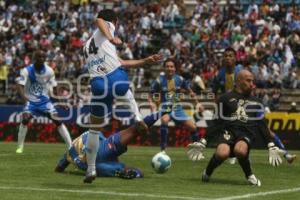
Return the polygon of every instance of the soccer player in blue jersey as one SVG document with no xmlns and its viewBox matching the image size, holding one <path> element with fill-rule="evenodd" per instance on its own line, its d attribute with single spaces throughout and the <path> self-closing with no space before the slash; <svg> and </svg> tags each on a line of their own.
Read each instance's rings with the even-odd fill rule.
<svg viewBox="0 0 300 200">
<path fill-rule="evenodd" d="M 176 74 L 176 70 L 175 61 L 169 57 L 164 63 L 163 66 L 165 70 L 165 74 L 159 76 L 151 85 L 151 95 L 149 95 L 149 104 L 150 102 L 152 112 L 156 110 L 155 102 L 157 102 L 157 97 L 161 104 L 162 109 L 169 104 L 175 104 L 175 107 L 171 113 L 167 115 L 165 115 L 161 118 L 160 137 L 160 149 L 164 153 L 167 145 L 168 135 L 168 124 L 171 119 L 177 124 L 181 124 L 188 128 L 191 133 L 191 137 L 193 142 L 198 142 L 199 138 L 196 125 L 195 124 L 190 117 L 187 116 L 179 102 L 182 95 L 182 91 L 187 92 L 192 96 L 197 104 L 196 96 L 190 87 L 189 83 L 185 80 L 180 75 Z"/>
<path fill-rule="evenodd" d="M 34 60 L 34 64 L 28 66 L 24 68 L 20 71 L 20 75 L 16 80 L 19 86 L 19 91 L 21 95 L 26 102 L 26 104 L 23 110 L 21 123 L 19 127 L 18 138 L 18 145 L 16 153 L 23 153 L 24 142 L 28 129 L 27 125 L 32 117 L 41 115 L 47 117 L 51 119 L 58 127 L 58 131 L 65 142 L 68 148 L 71 146 L 72 141 L 68 131 L 66 127 L 59 119 L 57 111 L 54 107 L 50 100 L 49 95 L 49 90 L 56 87 L 57 83 L 55 79 L 55 75 L 53 69 L 44 63 L 46 57 L 45 52 L 39 51 L 35 53 Z"/>
<path fill-rule="evenodd" d="M 148 127 L 152 126 L 160 117 L 165 115 L 169 110 L 161 111 L 149 115 L 145 117 L 143 121 L 147 126 L 141 126 L 139 121 L 135 124 L 124 130 L 117 132 L 106 138 L 101 134 L 98 135 L 98 139 L 100 144 L 97 151 L 96 164 L 96 170 L 97 176 L 116 177 L 124 178 L 126 179 L 139 178 L 143 177 L 142 171 L 136 168 L 127 166 L 125 163 L 119 162 L 118 157 L 127 151 L 127 145 L 135 138 L 141 134 L 143 134 L 147 131 Z M 85 132 L 74 140 L 71 148 L 65 153 L 63 157 L 59 162 L 55 169 L 56 172 L 63 172 L 67 167 L 71 163 L 81 170 L 86 171 L 88 166 L 86 161 L 87 143 L 88 134 L 89 133 Z"/>
<path fill-rule="evenodd" d="M 91 79 L 90 84 L 92 93 L 90 123 L 91 123 L 87 139 L 87 153 L 86 155 L 88 166 L 84 180 L 85 183 L 91 183 L 96 177 L 96 166 L 95 166 L 98 147 L 99 147 L 99 134 L 103 131 L 102 127 L 108 124 L 112 111 L 112 105 L 115 98 L 119 96 L 128 96 L 129 88 L 129 82 L 127 73 L 124 71 L 123 67 L 135 67 L 147 64 L 153 64 L 162 60 L 162 56 L 157 54 L 138 60 L 123 60 L 118 57 L 116 47 L 115 45 L 119 45 L 123 42 L 117 37 L 115 37 L 115 31 L 118 20 L 116 13 L 113 10 L 105 9 L 100 11 L 96 21 L 97 29 L 88 40 L 83 48 L 83 52 L 86 64 L 85 65 L 88 70 Z M 136 110 L 134 114 L 139 115 L 138 110 Z"/>
</svg>

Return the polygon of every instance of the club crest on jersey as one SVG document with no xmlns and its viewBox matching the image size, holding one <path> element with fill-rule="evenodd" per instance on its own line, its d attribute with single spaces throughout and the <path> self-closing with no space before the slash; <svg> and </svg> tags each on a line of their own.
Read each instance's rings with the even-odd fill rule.
<svg viewBox="0 0 300 200">
<path fill-rule="evenodd" d="M 228 133 L 229 132 L 225 130 L 225 134 L 224 132 L 223 136 L 225 140 L 229 140 L 231 137 L 232 136 Z"/>
<path fill-rule="evenodd" d="M 30 94 L 37 96 L 42 94 L 43 90 L 43 89 L 42 85 L 36 82 L 37 83 L 33 83 L 30 87 L 29 90 Z"/>
</svg>

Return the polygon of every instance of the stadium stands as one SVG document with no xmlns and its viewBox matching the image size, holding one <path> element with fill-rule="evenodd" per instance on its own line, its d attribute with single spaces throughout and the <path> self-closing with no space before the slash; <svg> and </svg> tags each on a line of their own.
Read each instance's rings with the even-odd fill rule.
<svg viewBox="0 0 300 200">
<path fill-rule="evenodd" d="M 0 1 L 0 41 L 0 67 L 8 67 L 8 73 L 5 80 L 9 88 L 4 92 L 0 90 L 0 103 L 18 103 L 18 96 L 14 89 L 14 80 L 20 68 L 30 63 L 32 53 L 37 49 L 43 49 L 47 51 L 49 64 L 55 69 L 57 78 L 61 80 L 72 80 L 75 87 L 77 77 L 84 72 L 81 51 L 82 46 L 94 29 L 93 20 L 99 10 L 112 7 L 120 14 L 120 24 L 117 33 L 126 45 L 118 49 L 123 58 L 139 58 L 158 51 L 175 58 L 178 63 L 179 71 L 184 73 L 185 78 L 192 79 L 194 73 L 200 75 L 206 86 L 204 93 L 210 91 L 211 83 L 214 75 L 222 66 L 220 56 L 226 47 L 231 46 L 236 49 L 239 62 L 252 71 L 256 76 L 259 89 L 258 95 L 264 95 L 267 105 L 277 110 L 288 110 L 291 102 L 297 102 L 300 95 L 299 85 L 300 19 L 299 10 L 300 0 L 254 0 L 239 0 L 233 1 L 185 0 L 163 1 L 159 4 L 155 1 L 145 1 L 141 0 L 125 1 L 77 1 L 82 4 L 75 4 L 71 1 L 52 1 Z M 143 76 L 141 83 L 134 83 L 143 86 L 136 91 L 137 100 L 143 101 L 142 94 L 148 90 L 149 84 L 161 71 L 160 65 L 140 73 L 136 71 L 129 71 L 130 77 L 136 76 Z M 71 103 L 77 105 L 82 99 L 75 94 Z M 280 94 L 273 94 L 277 87 L 285 98 L 280 98 Z"/>
</svg>

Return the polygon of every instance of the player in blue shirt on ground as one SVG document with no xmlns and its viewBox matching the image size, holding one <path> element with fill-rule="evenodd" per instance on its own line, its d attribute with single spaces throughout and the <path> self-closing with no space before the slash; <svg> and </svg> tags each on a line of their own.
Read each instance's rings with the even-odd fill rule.
<svg viewBox="0 0 300 200">
<path fill-rule="evenodd" d="M 45 116 L 51 119 L 58 127 L 58 131 L 65 142 L 68 148 L 71 146 L 72 141 L 68 131 L 66 127 L 60 120 L 57 111 L 54 107 L 50 100 L 49 92 L 52 88 L 55 90 L 57 83 L 55 79 L 55 75 L 53 69 L 46 64 L 44 62 L 46 58 L 46 54 L 42 51 L 36 51 L 34 58 L 34 63 L 24 68 L 20 71 L 20 75 L 16 81 L 18 83 L 19 87 L 18 87 L 20 94 L 26 102 L 22 115 L 21 123 L 19 127 L 18 138 L 18 145 L 16 153 L 23 153 L 24 143 L 25 139 L 28 129 L 27 125 L 31 119 L 35 116 Z"/>
<path fill-rule="evenodd" d="M 136 168 L 127 166 L 125 163 L 119 162 L 118 157 L 127 151 L 127 145 L 135 138 L 141 134 L 143 134 L 148 131 L 146 129 L 154 124 L 160 117 L 165 115 L 169 111 L 168 109 L 164 111 L 160 111 L 149 115 L 145 117 L 143 121 L 147 126 L 147 127 L 139 125 L 142 122 L 137 122 L 133 125 L 126 129 L 119 132 L 113 134 L 107 138 L 100 134 L 98 138 L 100 144 L 97 153 L 96 164 L 96 168 L 97 176 L 118 177 L 128 179 L 135 178 L 139 178 L 143 177 L 142 171 Z M 86 171 L 88 166 L 86 161 L 87 141 L 88 134 L 86 131 L 74 140 L 71 148 L 65 153 L 63 157 L 59 162 L 55 170 L 57 172 L 63 172 L 67 167 L 71 163 L 81 170 Z"/>
</svg>

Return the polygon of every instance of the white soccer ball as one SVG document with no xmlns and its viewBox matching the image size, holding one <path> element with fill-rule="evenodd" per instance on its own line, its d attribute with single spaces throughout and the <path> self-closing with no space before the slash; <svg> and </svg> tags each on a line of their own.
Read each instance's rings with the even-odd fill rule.
<svg viewBox="0 0 300 200">
<path fill-rule="evenodd" d="M 153 156 L 155 157 L 152 158 L 152 162 L 151 164 L 154 170 L 158 173 L 165 173 L 171 166 L 171 160 L 169 156 L 165 153 L 160 152 Z"/>
</svg>

